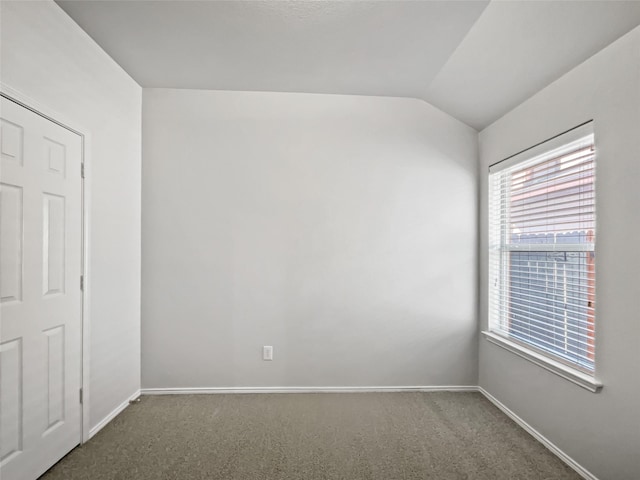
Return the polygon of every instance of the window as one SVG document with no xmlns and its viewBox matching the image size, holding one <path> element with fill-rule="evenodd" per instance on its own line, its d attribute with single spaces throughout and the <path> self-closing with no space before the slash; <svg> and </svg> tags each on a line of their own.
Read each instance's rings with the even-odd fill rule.
<svg viewBox="0 0 640 480">
<path fill-rule="evenodd" d="M 595 364 L 595 237 L 595 149 L 592 123 L 588 123 L 492 166 L 489 175 L 489 322 L 490 332 L 536 354 L 538 358 L 547 358 L 593 376 Z"/>
</svg>

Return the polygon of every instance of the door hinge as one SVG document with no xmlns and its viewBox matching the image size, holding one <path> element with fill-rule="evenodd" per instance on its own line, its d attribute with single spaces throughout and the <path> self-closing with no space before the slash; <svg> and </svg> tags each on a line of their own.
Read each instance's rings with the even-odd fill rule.
<svg viewBox="0 0 640 480">
<path fill-rule="evenodd" d="M 81 178 L 85 178 L 85 164 L 83 163 L 81 163 Z"/>
<path fill-rule="evenodd" d="M 79 390 L 79 399 L 81 405 L 83 402 L 83 390 L 81 387 Z"/>
<path fill-rule="evenodd" d="M 84 291 L 84 277 L 82 274 L 80 277 L 80 287 L 81 291 Z"/>
</svg>

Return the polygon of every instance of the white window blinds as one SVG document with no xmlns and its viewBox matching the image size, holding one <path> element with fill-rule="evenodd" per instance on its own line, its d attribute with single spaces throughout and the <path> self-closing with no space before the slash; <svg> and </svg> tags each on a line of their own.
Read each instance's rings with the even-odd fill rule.
<svg viewBox="0 0 640 480">
<path fill-rule="evenodd" d="M 591 374 L 594 370 L 595 326 L 595 149 L 592 123 L 591 122 L 490 167 L 489 184 L 489 219 L 490 329 L 494 332 Z"/>
</svg>

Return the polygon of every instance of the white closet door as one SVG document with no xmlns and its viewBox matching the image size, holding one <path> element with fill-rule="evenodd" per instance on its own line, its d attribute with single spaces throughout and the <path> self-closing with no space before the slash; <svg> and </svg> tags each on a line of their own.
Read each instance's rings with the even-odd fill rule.
<svg viewBox="0 0 640 480">
<path fill-rule="evenodd" d="M 80 442 L 81 408 L 79 396 L 81 373 L 81 199 L 81 176 L 82 142 L 78 135 L 8 100 L 1 98 L 0 234 L 0 476 L 3 480 L 34 480 Z"/>
</svg>

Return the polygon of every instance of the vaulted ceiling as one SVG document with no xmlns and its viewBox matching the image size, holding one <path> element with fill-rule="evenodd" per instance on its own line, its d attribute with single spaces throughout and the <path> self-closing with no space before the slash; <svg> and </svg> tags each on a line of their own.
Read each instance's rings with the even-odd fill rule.
<svg viewBox="0 0 640 480">
<path fill-rule="evenodd" d="M 485 127 L 518 104 L 636 26 L 640 24 L 640 1 L 401 1 L 303 1 L 218 1 L 56 0 L 60 6 L 143 87 L 324 93 L 413 97 L 423 99 L 479 130 Z"/>
</svg>

